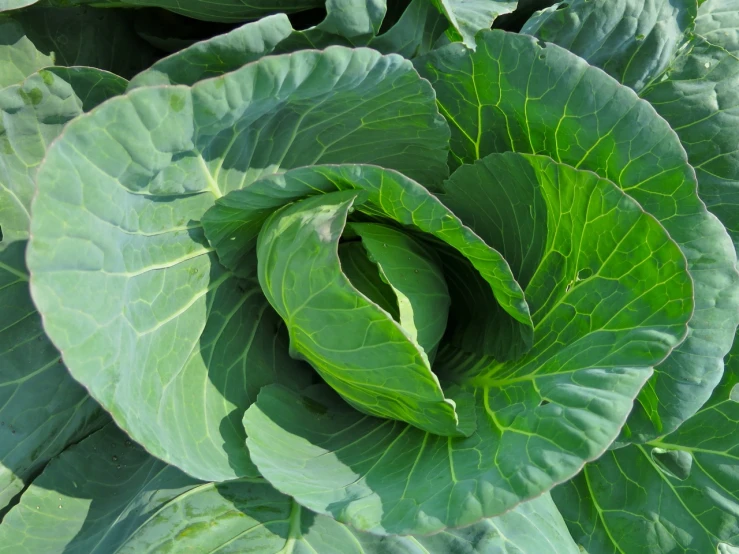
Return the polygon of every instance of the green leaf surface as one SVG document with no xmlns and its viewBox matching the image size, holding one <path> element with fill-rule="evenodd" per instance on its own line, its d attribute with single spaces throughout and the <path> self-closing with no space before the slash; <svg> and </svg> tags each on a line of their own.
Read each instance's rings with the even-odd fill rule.
<svg viewBox="0 0 739 554">
<path fill-rule="evenodd" d="M 517 0 L 430 0 L 436 5 L 440 12 L 446 16 L 457 35 L 466 45 L 475 48 L 475 36 L 478 31 L 490 29 L 494 21 L 498 16 L 513 12 L 518 4 Z"/>
<path fill-rule="evenodd" d="M 706 405 L 672 434 L 647 444 L 629 446 L 609 452 L 597 461 L 587 465 L 580 475 L 568 483 L 553 490 L 553 496 L 576 541 L 590 553 L 668 553 L 731 552 L 739 546 L 739 456 L 736 438 L 739 433 L 739 397 L 736 392 L 739 381 L 739 341 L 728 358 L 723 379 Z"/>
<path fill-rule="evenodd" d="M 638 92 L 660 75 L 667 67 L 678 49 L 687 39 L 685 34 L 692 30 L 697 10 L 696 0 L 574 0 L 570 2 L 563 2 L 537 13 L 524 25 L 522 32 L 565 48 L 605 71 L 621 83 L 630 87 Z"/>
<path fill-rule="evenodd" d="M 353 46 L 343 35 L 329 33 L 319 28 L 313 28 L 303 31 L 294 31 L 286 14 L 276 14 L 244 25 L 228 33 L 199 42 L 158 61 L 132 79 L 129 88 L 165 84 L 180 84 L 191 85 L 206 78 L 218 76 L 241 67 L 271 53 L 289 53 L 304 49 L 321 49 L 333 45 Z M 372 48 L 386 54 L 397 53 L 409 58 L 428 52 L 432 44 L 445 31 L 447 24 L 445 18 L 426 0 L 413 0 L 404 12 L 397 23 L 380 36 L 366 37 L 364 41 Z"/>
<path fill-rule="evenodd" d="M 0 14 L 0 89 L 20 82 L 27 76 L 44 67 L 54 65 L 54 59 L 38 50 L 27 36 L 21 24 L 8 15 Z"/>
<path fill-rule="evenodd" d="M 57 137 L 66 123 L 107 99 L 123 92 L 127 84 L 125 80 L 110 73 L 91 68 L 76 67 L 72 68 L 49 67 L 31 75 L 19 84 L 0 90 L 0 222 L 4 243 L 28 238 L 31 199 L 35 190 L 34 177 L 50 143 Z"/>
<path fill-rule="evenodd" d="M 179 552 L 204 552 L 277 554 L 290 552 L 296 554 L 426 554 L 430 552 L 463 552 L 471 554 L 522 554 L 550 547 L 562 554 L 576 554 L 578 550 L 548 495 L 525 504 L 499 518 L 483 521 L 473 526 L 429 537 L 379 537 L 357 532 L 327 517 L 310 513 L 260 479 L 234 481 L 220 484 L 199 482 L 149 455 L 111 424 L 65 452 L 51 463 L 24 494 L 20 504 L 13 509 L 0 526 L 0 552 L 10 554 L 142 554 L 169 551 L 174 547 Z"/>
<path fill-rule="evenodd" d="M 199 478 L 222 480 L 254 473 L 244 443 L 242 416 L 260 386 L 276 380 L 300 388 L 313 374 L 289 359 L 283 327 L 260 292 L 256 280 L 240 279 L 223 268 L 203 235 L 200 219 L 217 197 L 276 170 L 322 162 L 375 162 L 397 167 L 423 178 L 441 180 L 447 171 L 443 157 L 449 130 L 436 110 L 430 86 L 400 56 L 383 57 L 372 50 L 331 49 L 264 58 L 221 77 L 186 86 L 143 87 L 113 99 L 87 115 L 76 118 L 52 146 L 39 173 L 28 258 L 34 299 L 45 319 L 46 332 L 63 353 L 72 375 L 84 384 L 123 429 L 155 455 Z"/>
<path fill-rule="evenodd" d="M 478 48 L 473 52 L 456 43 L 435 51 L 415 63 L 421 74 L 433 83 L 442 112 L 451 125 L 452 166 L 469 163 L 492 152 L 516 151 L 546 154 L 575 167 L 591 170 L 617 184 L 660 221 L 685 254 L 695 286 L 695 310 L 686 340 L 660 365 L 639 399 L 622 439 L 642 441 L 670 432 L 699 409 L 721 377 L 723 358 L 730 349 L 739 317 L 739 281 L 735 266 L 737 258 L 729 236 L 717 218 L 708 212 L 698 196 L 696 178 L 676 134 L 646 101 L 640 100 L 634 92 L 575 55 L 555 45 L 541 44 L 531 37 L 495 31 L 478 35 Z"/>
<path fill-rule="evenodd" d="M 386 282 L 381 277 L 376 263 L 370 260 L 366 250 L 360 241 L 348 241 L 340 244 L 338 252 L 342 270 L 353 286 L 369 299 L 391 315 L 394 320 L 399 321 L 400 317 L 396 295 L 392 287 Z"/>
<path fill-rule="evenodd" d="M 201 80 L 230 72 L 271 53 L 276 46 L 294 31 L 286 14 L 276 14 L 239 27 L 230 32 L 192 45 L 156 62 L 152 66 L 135 76 L 129 84 L 129 90 L 142 86 L 174 84 L 192 85 Z"/>
<path fill-rule="evenodd" d="M 695 32 L 713 44 L 723 48 L 735 55 L 739 55 L 739 2 L 735 0 L 703 0 L 700 5 L 695 23 Z"/>
<path fill-rule="evenodd" d="M 326 0 L 325 6 L 327 13 L 326 18 L 316 27 L 321 31 L 341 36 L 350 39 L 366 36 L 370 37 L 378 34 L 387 10 L 387 0 Z"/>
<path fill-rule="evenodd" d="M 427 0 L 412 0 L 408 6 L 395 24 L 385 32 L 369 41 L 368 46 L 385 54 L 397 53 L 408 59 L 428 53 L 432 49 L 435 42 L 445 31 L 448 27 L 448 20 Z"/>
<path fill-rule="evenodd" d="M 5 507 L 47 461 L 61 452 L 67 445 L 84 437 L 107 422 L 107 416 L 79 384 L 70 377 L 57 351 L 47 338 L 43 330 L 41 319 L 31 300 L 24 258 L 26 241 L 17 241 L 0 250 L 0 311 L 3 315 L 3 324 L 0 333 L 0 510 Z"/>
<path fill-rule="evenodd" d="M 399 312 L 398 316 L 400 324 L 423 349 L 430 361 L 445 332 L 450 301 L 448 290 L 439 261 L 432 250 L 407 234 L 385 225 L 366 223 L 354 223 L 350 225 L 351 231 L 358 234 L 371 259 L 376 262 L 383 279 L 389 283 L 396 297 Z"/>
<path fill-rule="evenodd" d="M 130 77 L 153 63 L 158 55 L 153 48 L 136 34 L 133 28 L 133 15 L 123 10 L 111 9 L 100 10 L 84 6 L 72 8 L 66 8 L 34 7 L 10 15 L 22 28 L 24 33 L 37 49 L 55 61 L 43 65 L 76 66 L 89 66 L 110 71 L 125 78 Z"/>
<path fill-rule="evenodd" d="M 432 49 L 437 40 L 449 26 L 448 19 L 428 0 L 412 0 L 405 8 L 396 21 L 382 21 L 387 28 L 383 31 L 381 26 L 379 35 L 367 34 L 359 36 L 349 36 L 349 31 L 336 30 L 341 34 L 326 32 L 321 24 L 302 31 L 296 31 L 283 41 L 275 50 L 280 53 L 294 52 L 303 49 L 321 49 L 331 45 L 356 46 L 366 46 L 386 54 L 397 53 L 409 59 L 426 53 Z M 326 20 L 331 18 L 330 11 Z M 357 0 L 360 5 L 365 2 Z M 391 4 L 391 8 L 398 9 Z"/>
<path fill-rule="evenodd" d="M 470 273 L 484 283 L 480 298 L 491 297 L 490 309 L 471 325 L 458 321 L 460 330 L 481 324 L 485 333 L 476 332 L 476 337 L 482 337 L 475 347 L 485 353 L 495 353 L 504 358 L 524 352 L 531 345 L 532 331 L 529 310 L 520 287 L 513 277 L 505 260 L 467 228 L 425 188 L 395 172 L 371 166 L 327 166 L 294 170 L 256 182 L 221 199 L 203 218 L 206 235 L 223 263 L 238 268 L 240 273 L 249 274 L 255 268 L 254 251 L 257 237 L 267 217 L 275 210 L 288 203 L 316 193 L 343 190 L 358 190 L 365 200 L 357 209 L 411 227 L 439 240 L 441 247 L 458 253 L 457 264 L 472 266 Z"/>
<path fill-rule="evenodd" d="M 57 136 L 66 122 L 126 88 L 125 80 L 106 72 L 88 68 L 51 68 L 33 74 L 20 84 L 0 90 L 0 226 L 4 235 L 0 250 L 0 310 L 4 317 L 0 338 L 0 508 L 4 507 L 40 468 L 68 444 L 81 438 L 104 423 L 107 417 L 81 386 L 70 377 L 59 354 L 44 333 L 40 317 L 31 299 L 28 284 L 29 278 L 24 258 L 29 226 L 30 201 L 35 189 L 33 178 L 50 142 Z"/>
<path fill-rule="evenodd" d="M 354 191 L 343 191 L 304 199 L 276 212 L 263 226 L 258 241 L 259 279 L 263 293 L 287 324 L 293 356 L 307 360 L 337 392 L 357 409 L 368 414 L 407 422 L 419 428 L 438 435 L 468 435 L 471 430 L 461 428 L 463 422 L 455 411 L 455 403 L 446 398 L 437 378 L 431 371 L 428 357 L 403 318 L 399 323 L 355 288 L 341 270 L 338 249 L 348 214 L 359 194 Z M 401 316 L 413 308 L 399 300 Z M 413 252 L 401 246 L 399 254 L 405 259 Z M 380 262 L 380 270 L 386 272 L 389 266 Z M 440 271 L 437 280 L 446 288 Z"/>
<path fill-rule="evenodd" d="M 736 119 L 739 115 L 739 59 L 727 51 L 696 37 L 690 49 L 675 59 L 665 77 L 656 84 L 643 91 L 642 95 L 676 131 L 697 174 L 700 196 L 709 208 L 725 225 L 733 239 L 735 246 L 739 249 L 739 132 L 736 125 Z"/>
<path fill-rule="evenodd" d="M 379 533 L 428 533 L 497 515 L 575 475 L 586 461 L 598 458 L 616 437 L 653 365 L 659 363 L 683 338 L 692 310 L 692 286 L 683 255 L 661 225 L 611 182 L 540 156 L 526 156 L 529 175 L 519 176 L 517 187 L 532 187 L 546 208 L 546 251 L 526 290 L 534 309 L 536 344 L 521 359 L 502 363 L 460 353 L 438 356 L 434 369 L 440 375 L 449 375 L 475 399 L 476 431 L 467 438 L 439 437 L 398 422 L 362 416 L 325 389 L 299 394 L 278 386 L 265 387 L 244 417 L 249 451 L 260 472 L 277 488 L 309 508 L 361 529 Z M 485 182 L 491 188 L 502 186 L 498 179 L 509 179 L 510 158 L 521 158 L 519 154 L 492 155 L 483 161 L 490 170 Z"/>
</svg>

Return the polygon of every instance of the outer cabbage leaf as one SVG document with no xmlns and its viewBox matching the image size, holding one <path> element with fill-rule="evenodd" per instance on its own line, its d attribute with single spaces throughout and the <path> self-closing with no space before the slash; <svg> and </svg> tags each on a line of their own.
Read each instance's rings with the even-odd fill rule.
<svg viewBox="0 0 739 554">
<path fill-rule="evenodd" d="M 272 52 L 276 46 L 294 31 L 286 14 L 276 14 L 239 27 L 228 33 L 194 44 L 156 62 L 152 66 L 135 76 L 129 84 L 129 89 L 145 86 L 171 84 L 192 85 L 201 80 L 233 71 Z"/>
<path fill-rule="evenodd" d="M 261 385 L 276 381 L 300 388 L 313 375 L 288 357 L 284 330 L 259 290 L 256 279 L 240 279 L 221 265 L 203 235 L 200 219 L 217 197 L 280 169 L 323 162 L 376 162 L 401 169 L 424 180 L 441 180 L 446 173 L 445 156 L 449 130 L 435 108 L 432 88 L 399 56 L 384 57 L 367 49 L 332 48 L 261 59 L 227 75 L 186 86 L 141 87 L 73 120 L 50 149 L 37 176 L 38 187 L 28 256 L 33 297 L 43 316 L 47 333 L 62 352 L 71 372 L 113 416 L 119 425 L 153 454 L 200 478 L 221 480 L 253 474 L 240 419 Z"/>
<path fill-rule="evenodd" d="M 106 415 L 79 384 L 70 377 L 57 351 L 45 336 L 39 316 L 31 300 L 28 288 L 28 277 L 24 261 L 26 241 L 17 241 L 0 250 L 0 309 L 3 314 L 3 326 L 0 332 L 0 511 L 21 491 L 27 482 L 47 461 L 60 452 L 69 444 L 75 442 L 101 426 L 108 420 Z"/>
<path fill-rule="evenodd" d="M 0 336 L 0 509 L 4 507 L 37 471 L 68 444 L 78 440 L 107 421 L 107 417 L 81 386 L 70 377 L 57 351 L 46 336 L 28 288 L 28 274 L 24 260 L 26 245 L 25 239 L 28 235 L 30 200 L 34 190 L 33 176 L 50 143 L 67 121 L 125 89 L 125 80 L 105 72 L 89 68 L 50 68 L 31 75 L 22 84 L 9 87 L 0 92 L 0 221 L 4 239 L 0 247 L 0 305 L 4 318 Z"/>
<path fill-rule="evenodd" d="M 43 65 L 76 66 L 90 66 L 110 71 L 127 78 L 147 67 L 157 58 L 157 52 L 133 31 L 133 15 L 124 10 L 110 9 L 102 10 L 85 7 L 67 8 L 35 7 L 9 15 L 20 26 L 24 34 L 40 52 L 48 55 L 54 61 Z"/>
<path fill-rule="evenodd" d="M 724 357 L 730 348 L 739 319 L 739 285 L 734 248 L 723 226 L 698 197 L 696 178 L 676 134 L 646 101 L 640 100 L 634 92 L 575 55 L 555 45 L 544 44 L 531 37 L 494 31 L 478 35 L 478 48 L 473 52 L 456 43 L 440 49 L 417 61 L 418 70 L 431 81 L 436 91 L 441 112 L 446 116 L 452 128 L 452 164 L 469 163 L 489 153 L 512 150 L 548 154 L 556 160 L 598 173 L 617 184 L 663 224 L 685 255 L 696 286 L 695 310 L 686 340 L 660 365 L 640 396 L 622 438 L 641 442 L 669 432 L 698 410 L 720 379 Z"/>
<path fill-rule="evenodd" d="M 13 553 L 143 554 L 164 551 L 176 544 L 177 551 L 238 553 L 245 552 L 273 553 L 370 554 L 424 554 L 430 552 L 459 552 L 493 554 L 525 553 L 549 547 L 563 554 L 576 554 L 578 550 L 548 495 L 522 505 L 502 517 L 483 521 L 469 527 L 429 537 L 379 537 L 355 531 L 325 516 L 313 514 L 260 479 L 234 481 L 220 484 L 200 482 L 150 456 L 113 426 L 109 425 L 55 459 L 34 482 L 0 526 L 0 552 Z"/>
<path fill-rule="evenodd" d="M 735 246 L 739 249 L 739 137 L 735 120 L 739 115 L 739 59 L 727 51 L 700 38 L 696 38 L 690 48 L 675 59 L 662 80 L 642 92 L 642 97 L 648 100 L 677 133 L 688 154 L 688 159 L 696 171 L 699 187 L 699 194 L 708 207 L 725 225 L 733 239 Z"/>
<path fill-rule="evenodd" d="M 385 32 L 369 41 L 368 46 L 384 53 L 397 53 L 409 59 L 428 53 L 432 49 L 434 44 L 448 27 L 448 20 L 427 0 L 412 0 L 408 6 L 395 24 Z"/>
<path fill-rule="evenodd" d="M 460 38 L 467 46 L 475 47 L 475 34 L 481 30 L 490 29 L 494 21 L 498 16 L 513 12 L 518 4 L 517 0 L 431 0 L 435 6 L 446 16 L 455 32 L 455 38 Z"/>
<path fill-rule="evenodd" d="M 192 45 L 156 62 L 149 68 L 133 78 L 130 85 L 130 89 L 145 85 L 174 84 L 191 85 L 206 78 L 218 76 L 241 67 L 271 53 L 288 53 L 303 49 L 324 48 L 331 45 L 350 45 L 349 41 L 341 36 L 328 33 L 319 29 L 311 29 L 304 31 L 294 31 L 286 14 L 276 14 L 239 27 L 230 32 Z M 383 53 L 398 53 L 408 58 L 428 52 L 434 42 L 446 28 L 446 21 L 427 0 L 413 0 L 403 13 L 398 22 L 382 35 L 370 38 L 366 41 L 370 47 Z"/>
<path fill-rule="evenodd" d="M 455 173 L 450 181 L 460 187 L 532 189 L 527 195 L 541 195 L 539 205 L 546 207 L 546 227 L 521 227 L 522 241 L 547 244 L 537 269 L 526 290 L 535 323 L 535 343 L 531 350 L 517 360 L 502 363 L 461 352 L 440 352 L 433 369 L 475 397 L 470 406 L 476 417 L 476 431 L 467 438 L 440 437 L 392 420 L 379 420 L 356 412 L 325 387 L 299 394 L 278 386 L 265 386 L 244 417 L 249 451 L 260 472 L 277 488 L 309 508 L 363 530 L 386 534 L 425 533 L 468 524 L 503 512 L 575 475 L 586 461 L 599 457 L 619 432 L 643 383 L 650 377 L 652 365 L 659 363 L 682 338 L 692 311 L 692 285 L 683 255 L 658 222 L 614 184 L 545 157 L 510 154 L 489 156 L 478 163 L 479 173 Z M 508 213 L 507 229 L 516 231 L 515 214 Z M 304 176 L 311 168 L 286 172 L 287 181 L 295 171 Z M 525 236 L 543 232 L 545 237 Z"/>
<path fill-rule="evenodd" d="M 321 31 L 351 39 L 362 37 L 371 37 L 378 34 L 387 10 L 387 0 L 326 0 L 325 6 L 328 16 L 316 27 Z"/>
<path fill-rule="evenodd" d="M 692 30 L 697 10 L 696 0 L 574 0 L 570 2 L 563 2 L 537 13 L 524 25 L 522 32 L 561 46 L 583 58 L 593 65 L 601 68 L 621 83 L 630 87 L 638 92 L 660 75 L 667 67 L 680 46 L 686 41 L 686 34 Z"/>
<path fill-rule="evenodd" d="M 8 87 L 0 92 L 0 221 L 4 242 L 27 239 L 30 222 L 30 203 L 35 190 L 34 177 L 50 143 L 59 134 L 66 123 L 107 99 L 123 92 L 127 84 L 125 80 L 110 73 L 91 68 L 67 68 L 51 67 L 31 75 L 20 84 Z"/>
<path fill-rule="evenodd" d="M 8 15 L 0 14 L 0 89 L 20 82 L 26 77 L 39 69 L 55 64 L 53 58 L 38 50 L 26 35 L 22 26 Z"/>
<path fill-rule="evenodd" d="M 695 24 L 695 32 L 713 44 L 721 47 L 735 55 L 739 55 L 739 2 L 735 0 L 703 0 L 700 4 Z"/>
<path fill-rule="evenodd" d="M 570 482 L 555 489 L 553 495 L 576 541 L 590 553 L 611 552 L 645 553 L 658 552 L 733 552 L 739 545 L 739 455 L 736 438 L 739 434 L 739 340 L 727 360 L 723 379 L 705 406 L 673 433 L 659 440 L 642 445 L 633 445 L 609 452 L 596 462 L 587 465 L 581 474 Z"/>
</svg>

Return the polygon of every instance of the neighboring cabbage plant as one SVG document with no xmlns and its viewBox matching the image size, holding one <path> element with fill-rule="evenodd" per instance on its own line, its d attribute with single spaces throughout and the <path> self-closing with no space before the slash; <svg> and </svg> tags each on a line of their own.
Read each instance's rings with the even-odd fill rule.
<svg viewBox="0 0 739 554">
<path fill-rule="evenodd" d="M 146 3 L 209 21 L 261 18 L 165 56 L 129 51 L 114 64 L 104 54 L 139 40 L 133 32 L 95 49 L 47 51 L 34 15 L 93 8 L 31 7 L 0 18 L 16 42 L 0 47 L 0 138 L 0 305 L 9 315 L 0 332 L 0 552 L 152 553 L 157 552 L 477 553 L 728 552 L 739 547 L 739 490 L 736 329 L 739 322 L 736 123 L 739 65 L 728 0 L 580 0 L 552 6 L 530 18 L 520 33 L 489 29 L 497 16 L 515 11 L 517 1 L 411 1 L 399 6 L 349 1 L 326 1 L 322 22 L 298 31 L 287 16 L 324 3 Z M 132 76 L 130 82 L 102 69 L 75 66 L 81 58 Z M 131 19 L 116 2 L 109 16 Z"/>
</svg>

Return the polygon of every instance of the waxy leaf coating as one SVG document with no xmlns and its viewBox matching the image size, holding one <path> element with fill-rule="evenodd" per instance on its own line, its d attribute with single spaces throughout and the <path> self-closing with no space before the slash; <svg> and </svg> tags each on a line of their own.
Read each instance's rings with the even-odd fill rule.
<svg viewBox="0 0 739 554">
<path fill-rule="evenodd" d="M 33 73 L 21 83 L 0 90 L 0 225 L 3 235 L 0 245 L 0 310 L 4 318 L 0 330 L 0 510 L 5 507 L 44 464 L 71 443 L 75 442 L 109 421 L 104 411 L 69 374 L 58 351 L 48 339 L 30 295 L 25 257 L 29 226 L 30 202 L 35 189 L 34 176 L 48 145 L 60 132 L 65 123 L 125 89 L 126 81 L 112 74 L 92 68 L 52 68 Z"/>
<path fill-rule="evenodd" d="M 402 170 L 424 181 L 439 182 L 446 176 L 445 151 L 449 130 L 435 107 L 433 91 L 404 59 L 364 49 L 335 48 L 262 58 L 234 72 L 188 86 L 139 87 L 72 121 L 51 147 L 39 172 L 28 259 L 33 297 L 43 317 L 47 334 L 61 351 L 73 376 L 84 384 L 123 429 L 153 454 L 199 478 L 221 480 L 256 474 L 244 444 L 243 413 L 263 385 L 277 381 L 299 390 L 313 378 L 312 370 L 290 359 L 283 326 L 264 298 L 254 276 L 239 277 L 222 265 L 203 233 L 200 219 L 217 198 L 274 171 L 324 162 L 372 162 Z"/>
</svg>

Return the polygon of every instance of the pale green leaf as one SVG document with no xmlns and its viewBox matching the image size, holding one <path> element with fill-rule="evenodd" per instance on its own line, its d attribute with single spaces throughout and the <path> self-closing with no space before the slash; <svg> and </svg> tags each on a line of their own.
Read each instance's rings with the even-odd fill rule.
<svg viewBox="0 0 739 554">
<path fill-rule="evenodd" d="M 22 25 L 7 15 L 0 14 L 0 89 L 19 82 L 32 73 L 44 67 L 54 65 L 54 59 L 38 50 L 25 33 Z"/>
<path fill-rule="evenodd" d="M 657 364 L 682 340 L 692 311 L 692 285 L 683 255 L 661 225 L 613 183 L 541 156 L 492 155 L 478 162 L 486 171 L 461 173 L 458 186 L 502 188 L 501 180 L 517 178 L 511 189 L 531 187 L 526 196 L 540 195 L 546 211 L 546 227 L 521 227 L 522 240 L 547 244 L 536 271 L 526 289 L 535 324 L 535 343 L 531 350 L 517 361 L 501 362 L 447 349 L 439 353 L 433 371 L 454 381 L 474 398 L 476 431 L 467 438 L 439 437 L 397 422 L 372 418 L 358 413 L 325 388 L 308 390 L 302 395 L 278 386 L 266 386 L 244 416 L 249 451 L 260 472 L 276 487 L 309 508 L 361 529 L 379 533 L 427 533 L 470 524 L 481 518 L 497 515 L 575 475 L 586 461 L 598 458 L 617 436 L 637 394 Z M 526 161 L 528 166 L 510 161 L 515 158 Z M 525 234 L 545 233 L 544 239 Z"/>
<path fill-rule="evenodd" d="M 513 12 L 518 4 L 517 0 L 430 0 L 436 5 L 440 12 L 446 16 L 459 38 L 467 45 L 471 47 L 475 47 L 475 36 L 478 31 L 490 29 L 494 21 L 498 16 Z"/>
<path fill-rule="evenodd" d="M 89 68 L 51 68 L 32 74 L 23 83 L 0 90 L 0 227 L 4 235 L 0 248 L 0 311 L 4 315 L 0 335 L 0 508 L 4 507 L 38 470 L 68 444 L 81 438 L 104 423 L 108 419 L 82 387 L 71 378 L 58 352 L 45 335 L 40 318 L 30 297 L 25 257 L 26 243 L 23 239 L 28 237 L 30 201 L 35 189 L 33 178 L 50 142 L 57 136 L 66 122 L 125 89 L 126 81 L 109 73 Z"/>
<path fill-rule="evenodd" d="M 129 84 L 129 90 L 142 86 L 173 84 L 192 85 L 201 80 L 211 77 L 215 77 L 237 69 L 270 53 L 276 46 L 293 32 L 289 19 L 283 14 L 276 14 L 239 27 L 230 32 L 192 45 L 156 62 L 152 66 L 135 76 Z"/>
<path fill-rule="evenodd" d="M 713 44 L 723 48 L 735 55 L 739 55 L 739 2 L 735 0 L 703 0 L 700 5 L 695 23 L 695 32 Z"/>
<path fill-rule="evenodd" d="M 348 228 L 359 236 L 370 258 L 377 264 L 382 277 L 391 287 L 395 295 L 398 308 L 398 321 L 423 350 L 431 361 L 446 329 L 450 301 L 448 290 L 439 261 L 431 249 L 409 235 L 386 225 L 370 223 L 352 223 Z"/>
<path fill-rule="evenodd" d="M 357 241 L 348 241 L 340 244 L 338 252 L 342 270 L 353 286 L 369 299 L 391 315 L 397 322 L 400 318 L 396 294 L 391 286 L 381 278 L 377 264 L 370 260 L 362 243 Z"/>
<path fill-rule="evenodd" d="M 34 176 L 48 146 L 58 135 L 66 123 L 107 99 L 123 92 L 127 84 L 125 80 L 110 73 L 91 68 L 70 68 L 51 67 L 33 74 L 19 84 L 0 90 L 0 223 L 4 242 L 27 239 L 30 222 L 30 203 L 35 190 Z"/>
<path fill-rule="evenodd" d="M 267 299 L 286 322 L 293 356 L 308 360 L 329 384 L 357 409 L 372 415 L 404 421 L 435 434 L 444 435 L 470 434 L 461 429 L 454 402 L 446 399 L 422 346 L 403 322 L 397 322 L 386 312 L 361 294 L 342 272 L 338 255 L 338 247 L 349 210 L 357 200 L 357 191 L 342 191 L 301 200 L 275 213 L 264 225 L 259 236 L 258 251 L 260 283 Z M 405 306 L 398 302 L 402 317 Z"/>
<path fill-rule="evenodd" d="M 31 5 L 37 2 L 39 0 L 0 0 L 0 12 L 14 10 L 26 7 Z"/>
<path fill-rule="evenodd" d="M 449 130 L 435 108 L 433 91 L 400 56 L 384 57 L 368 49 L 349 50 L 335 47 L 322 52 L 311 51 L 263 58 L 234 72 L 189 86 L 141 87 L 109 101 L 91 113 L 74 119 L 51 148 L 39 173 L 28 259 L 34 298 L 44 318 L 47 332 L 62 353 L 71 372 L 110 413 L 122 428 L 155 455 L 197 477 L 221 480 L 254 473 L 245 446 L 241 417 L 260 387 L 275 380 L 299 388 L 313 375 L 290 359 L 282 325 L 263 297 L 256 282 L 238 278 L 221 266 L 204 236 L 199 219 L 219 196 L 278 170 L 324 162 L 372 162 L 400 169 L 425 180 L 441 181 L 447 172 L 444 156 Z"/>
<path fill-rule="evenodd" d="M 544 44 L 529 36 L 493 31 L 478 35 L 478 48 L 473 52 L 456 43 L 435 51 L 417 61 L 417 68 L 435 87 L 441 111 L 451 124 L 452 164 L 469 163 L 492 152 L 516 151 L 548 154 L 556 160 L 593 171 L 617 184 L 665 226 L 688 260 L 690 273 L 696 284 L 695 310 L 686 340 L 659 367 L 640 397 L 622 438 L 641 441 L 670 432 L 701 407 L 720 378 L 725 354 L 730 349 L 739 317 L 739 276 L 736 271 L 736 254 L 726 230 L 698 198 L 696 177 L 676 134 L 646 101 L 640 100 L 633 91 L 559 46 Z"/>
</svg>

